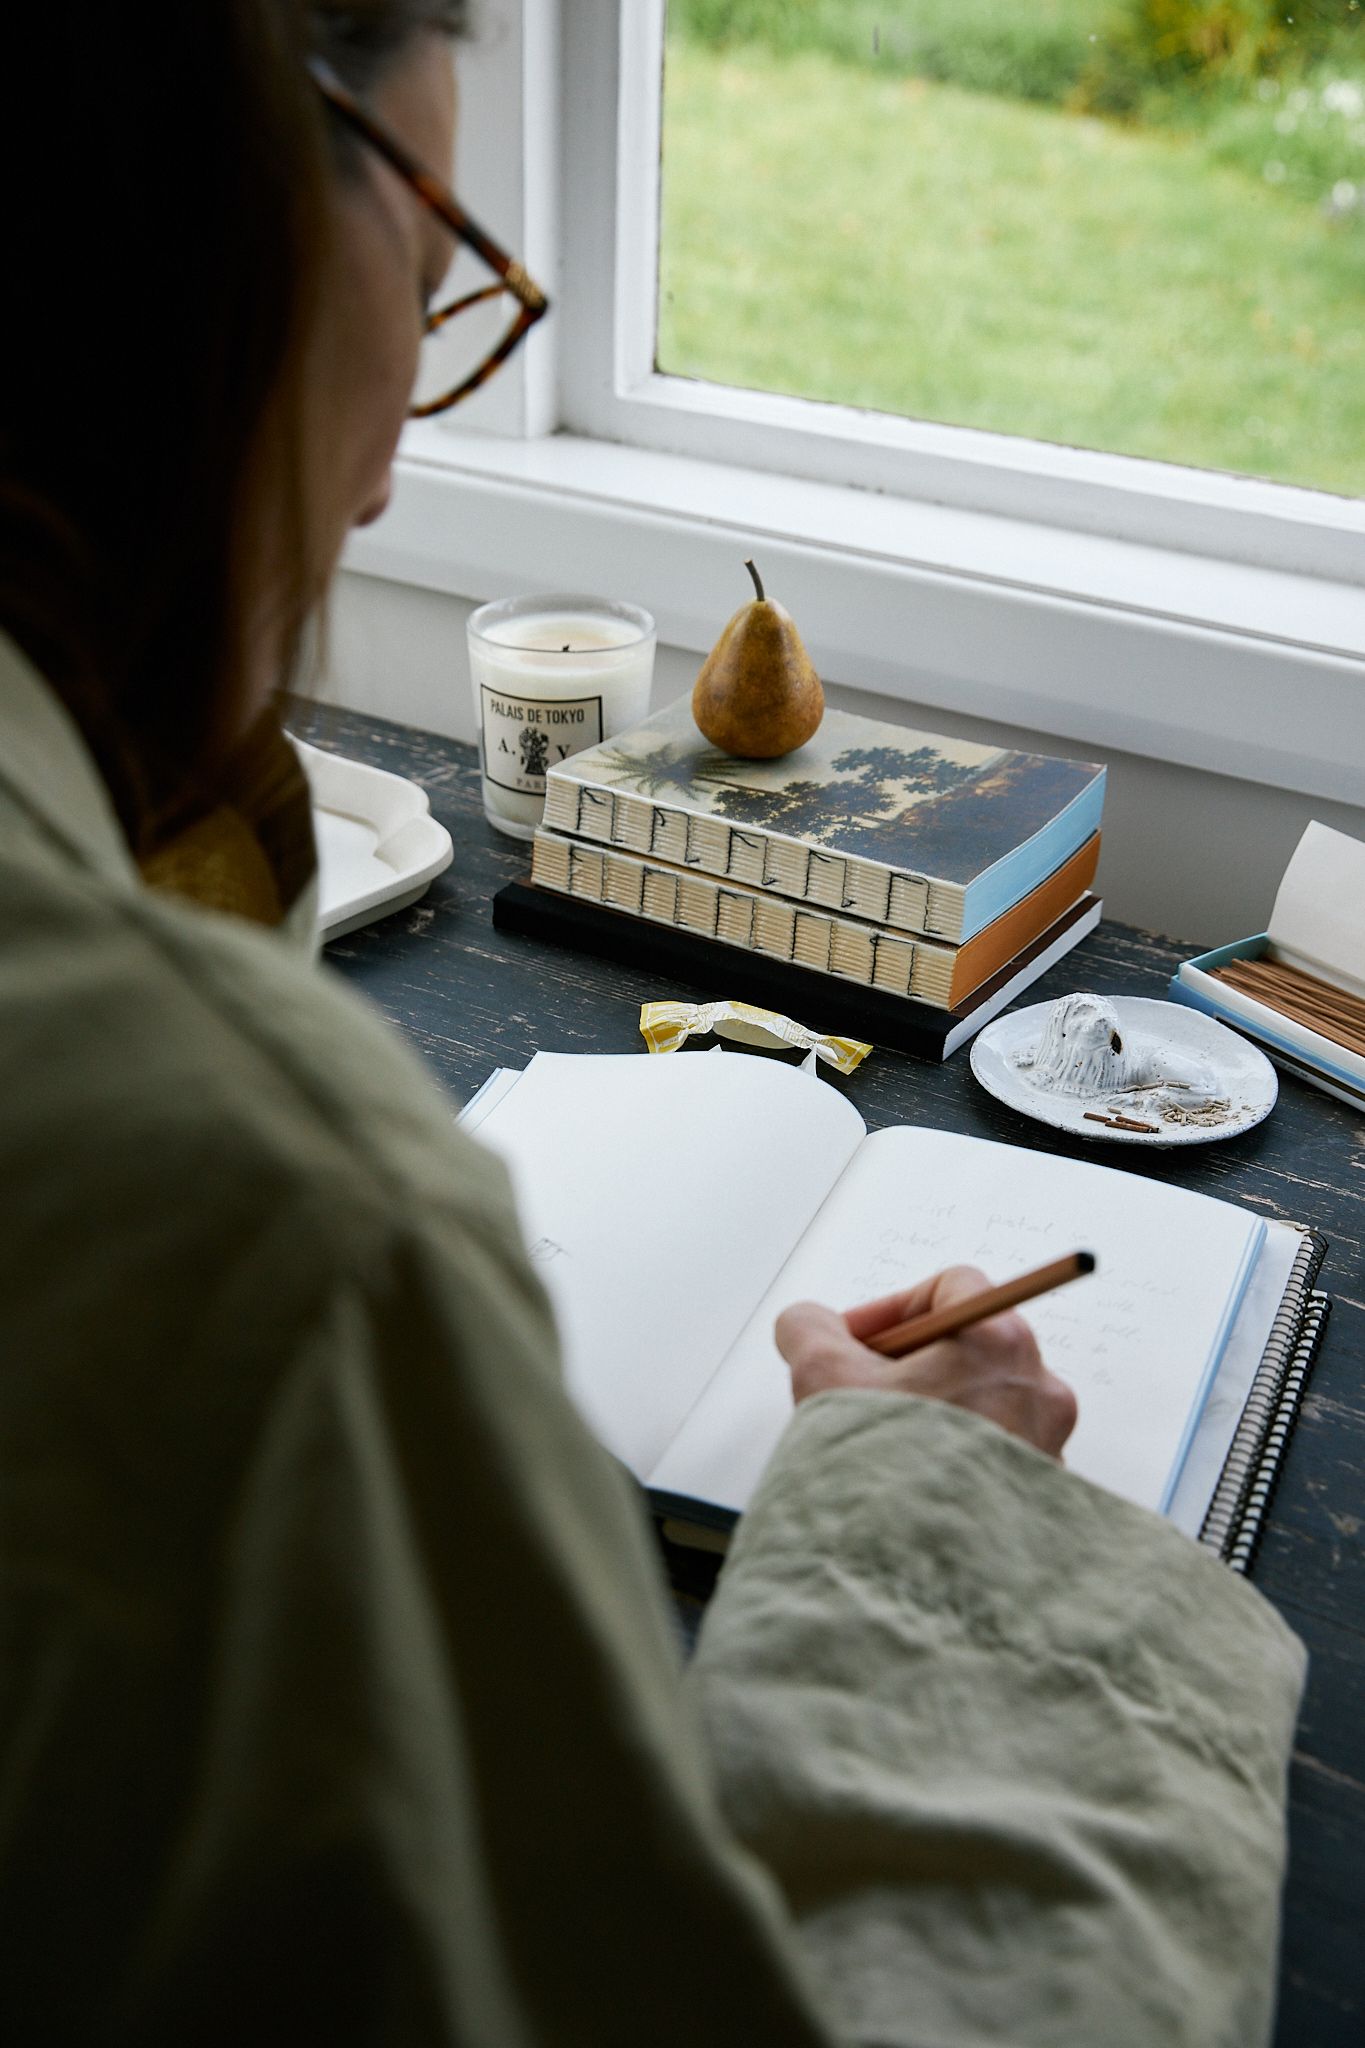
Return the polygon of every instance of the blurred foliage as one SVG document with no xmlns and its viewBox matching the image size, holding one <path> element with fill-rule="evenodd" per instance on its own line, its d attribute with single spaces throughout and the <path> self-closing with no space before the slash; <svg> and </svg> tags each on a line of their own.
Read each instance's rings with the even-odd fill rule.
<svg viewBox="0 0 1365 2048">
<path fill-rule="evenodd" d="M 811 51 L 896 74 L 921 76 L 1015 99 L 1058 103 L 1076 91 L 1094 54 L 1094 41 L 1113 0 L 862 0 L 669 0 L 669 30 L 715 48 L 756 43 L 781 56 Z"/>
<path fill-rule="evenodd" d="M 1220 97 L 1208 107 L 1197 129 L 1204 153 L 1214 163 L 1236 166 L 1292 197 L 1315 204 L 1332 223 L 1365 235 L 1365 65 L 1358 60 L 1355 76 L 1345 76 L 1334 68 L 1282 80 L 1262 79 L 1253 96 Z"/>
<path fill-rule="evenodd" d="M 1222 89 L 1332 60 L 1343 64 L 1365 55 L 1362 0 L 669 0 L 670 31 L 716 48 L 755 42 L 782 56 L 810 50 L 890 72 L 916 75 L 1010 98 L 1064 104 L 1111 115 L 1139 115 L 1153 96 Z"/>
<path fill-rule="evenodd" d="M 1127 0 L 1111 9 L 1079 84 L 1076 99 L 1087 111 L 1123 115 L 1151 113 L 1153 96 L 1245 93 L 1261 79 L 1303 70 L 1330 57 L 1346 63 L 1365 52 L 1365 41 L 1356 41 L 1363 13 L 1357 0 L 1235 0 Z"/>
<path fill-rule="evenodd" d="M 1078 89 L 1067 104 L 1078 109 L 1196 133 L 1207 161 L 1240 168 L 1292 197 L 1317 205 L 1334 225 L 1365 229 L 1365 14 L 1358 0 L 1129 0 L 1098 45 Z"/>
<path fill-rule="evenodd" d="M 669 0 L 669 36 L 714 49 L 762 48 L 781 58 L 816 53 L 890 77 L 918 77 L 976 92 L 1164 128 L 1196 129 L 1212 162 L 1236 166 L 1328 211 L 1333 219 L 1365 226 L 1365 116 L 1355 110 L 1357 90 L 1365 91 L 1365 0 Z"/>
</svg>

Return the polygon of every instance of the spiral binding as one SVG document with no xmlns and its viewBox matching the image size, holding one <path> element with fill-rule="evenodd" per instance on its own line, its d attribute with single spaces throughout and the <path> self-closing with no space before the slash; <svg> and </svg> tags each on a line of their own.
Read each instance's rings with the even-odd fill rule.
<svg viewBox="0 0 1365 2048">
<path fill-rule="evenodd" d="M 1244 1575 L 1249 1569 L 1330 1307 L 1328 1297 L 1311 1289 L 1326 1253 L 1326 1241 L 1314 1231 L 1306 1230 L 1200 1535 L 1200 1542 L 1213 1549 L 1234 1570 Z"/>
</svg>

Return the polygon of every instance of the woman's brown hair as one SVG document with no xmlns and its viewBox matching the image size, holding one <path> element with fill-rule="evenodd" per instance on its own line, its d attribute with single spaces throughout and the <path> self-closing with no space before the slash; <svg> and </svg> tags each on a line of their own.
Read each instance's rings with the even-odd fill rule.
<svg viewBox="0 0 1365 2048">
<path fill-rule="evenodd" d="M 167 0 L 124 7 L 84 0 L 61 7 L 26 6 L 6 34 L 12 153 L 23 108 L 23 160 L 7 163 L 7 374 L 0 387 L 0 620 L 67 704 L 93 752 L 136 852 L 207 795 L 239 723 L 248 637 L 247 523 L 261 485 L 263 428 L 269 433 L 272 481 L 283 490 L 276 575 L 286 646 L 296 647 L 314 590 L 290 440 L 300 368 L 328 233 L 328 179 L 358 172 L 353 147 L 328 119 L 304 63 L 317 54 L 362 98 L 420 31 L 460 32 L 465 9 L 454 0 Z"/>
</svg>

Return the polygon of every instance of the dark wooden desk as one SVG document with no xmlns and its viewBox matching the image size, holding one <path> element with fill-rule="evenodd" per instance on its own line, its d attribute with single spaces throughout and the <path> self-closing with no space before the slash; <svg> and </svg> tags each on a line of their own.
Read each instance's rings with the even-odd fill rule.
<svg viewBox="0 0 1365 2048">
<path fill-rule="evenodd" d="M 1291 1780 L 1292 1855 L 1286 1906 L 1278 2048 L 1360 2048 L 1365 2038 L 1365 1276 L 1365 1123 L 1356 1113 L 1291 1079 L 1282 1077 L 1279 1105 L 1265 1125 L 1235 1141 L 1170 1155 L 1113 1149 L 1111 1163 L 1238 1200 L 1266 1214 L 1316 1225 L 1331 1242 L 1321 1285 L 1335 1297 L 1333 1313 L 1252 1577 L 1309 1645 L 1312 1663 Z M 724 990 L 664 989 L 644 974 L 494 932 L 489 907 L 494 891 L 527 872 L 527 848 L 489 829 L 482 816 L 472 749 L 381 721 L 317 712 L 307 736 L 420 781 L 456 843 L 455 863 L 420 904 L 337 942 L 328 953 L 337 971 L 365 993 L 413 1040 L 450 1091 L 467 1096 L 494 1066 L 523 1066 L 537 1048 L 568 1051 L 638 1051 L 638 1005 L 663 994 L 710 997 Z M 870 1126 L 910 1121 L 1066 1152 L 1072 1141 L 1019 1119 L 973 1082 L 964 1051 L 941 1067 L 879 1050 L 845 1086 Z M 1198 948 L 1107 925 L 1038 986 L 1041 997 L 1081 986 L 1110 994 L 1164 995 L 1173 963 Z"/>
</svg>

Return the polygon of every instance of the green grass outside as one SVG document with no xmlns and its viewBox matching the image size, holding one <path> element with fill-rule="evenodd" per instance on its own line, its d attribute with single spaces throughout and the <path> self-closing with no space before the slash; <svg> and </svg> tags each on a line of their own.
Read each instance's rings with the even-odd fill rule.
<svg viewBox="0 0 1365 2048">
<path fill-rule="evenodd" d="M 672 373 L 1358 494 L 1365 483 L 1365 237 L 1245 168 L 1213 162 L 1197 134 L 1131 128 L 905 76 L 884 77 L 813 51 L 782 56 L 755 44 L 720 50 L 677 39 L 667 59 L 659 363 Z"/>
</svg>

